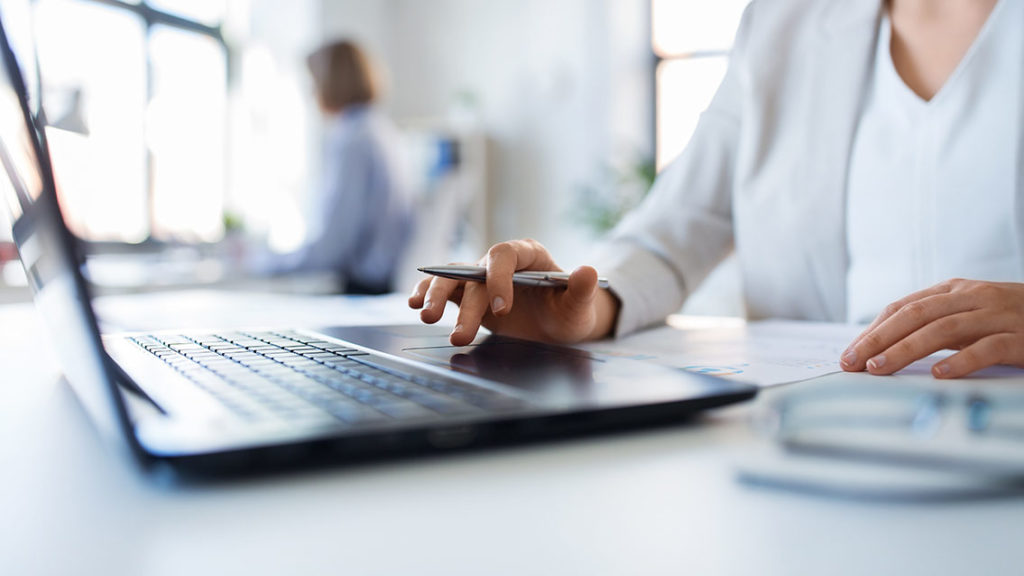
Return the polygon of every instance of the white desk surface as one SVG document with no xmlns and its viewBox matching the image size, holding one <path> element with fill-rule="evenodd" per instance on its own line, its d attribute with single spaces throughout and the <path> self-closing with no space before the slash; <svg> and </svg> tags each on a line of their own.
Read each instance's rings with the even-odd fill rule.
<svg viewBox="0 0 1024 576">
<path fill-rule="evenodd" d="M 60 374 L 31 305 L 0 306 L 0 518 L 0 574 L 473 574 L 1019 574 L 1024 572 L 1024 498 L 925 503 L 870 502 L 832 499 L 738 484 L 728 455 L 754 442 L 746 424 L 751 405 L 725 409 L 685 426 L 479 452 L 310 471 L 196 485 L 183 485 L 140 474 L 128 457 L 101 442 Z M 278 321 L 274 310 L 253 311 L 253 299 L 198 293 L 180 301 L 180 315 L 169 314 L 159 296 L 117 297 L 102 303 L 106 310 L 121 308 L 130 319 L 149 309 L 154 326 L 175 318 L 184 323 L 203 317 L 209 326 L 240 316 L 253 325 Z M 331 310 L 305 299 L 306 311 Z"/>
</svg>

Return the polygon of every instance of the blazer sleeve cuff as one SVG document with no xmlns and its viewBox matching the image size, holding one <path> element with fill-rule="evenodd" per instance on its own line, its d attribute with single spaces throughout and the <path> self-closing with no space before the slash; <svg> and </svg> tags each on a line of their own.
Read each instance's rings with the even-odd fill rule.
<svg viewBox="0 0 1024 576">
<path fill-rule="evenodd" d="M 633 242 L 616 241 L 603 246 L 595 261 L 598 272 L 609 280 L 610 291 L 619 299 L 620 307 L 614 331 L 614 337 L 624 336 L 643 328 L 664 322 L 666 316 L 679 308 L 685 298 L 685 287 L 665 262 L 656 255 Z"/>
</svg>

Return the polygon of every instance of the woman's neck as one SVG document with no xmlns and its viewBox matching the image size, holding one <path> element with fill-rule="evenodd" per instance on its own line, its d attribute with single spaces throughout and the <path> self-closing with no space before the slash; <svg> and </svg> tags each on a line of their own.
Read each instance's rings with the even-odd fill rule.
<svg viewBox="0 0 1024 576">
<path fill-rule="evenodd" d="M 907 86 L 925 100 L 931 100 L 953 73 L 977 37 L 995 6 L 998 0 L 887 0 L 886 7 L 892 23 L 892 33 L 891 52 L 894 65 Z"/>
</svg>

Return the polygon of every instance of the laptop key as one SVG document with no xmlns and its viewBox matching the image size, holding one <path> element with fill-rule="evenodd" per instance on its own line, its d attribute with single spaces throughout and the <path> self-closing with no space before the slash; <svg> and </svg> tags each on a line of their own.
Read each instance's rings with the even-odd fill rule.
<svg viewBox="0 0 1024 576">
<path fill-rule="evenodd" d="M 357 403 L 353 402 L 338 400 L 332 400 L 323 406 L 326 412 L 330 414 L 339 420 L 351 424 L 359 424 L 388 421 L 388 417 L 382 413 L 371 410 Z"/>
<path fill-rule="evenodd" d="M 397 402 L 389 403 L 385 402 L 375 406 L 375 409 L 393 418 L 402 419 L 414 419 L 432 417 L 434 413 L 426 408 L 410 402 Z"/>
<path fill-rule="evenodd" d="M 144 336 L 135 339 L 136 343 L 185 375 L 235 413 L 250 419 L 274 417 L 293 422 L 310 422 L 336 419 L 350 424 L 464 414 L 487 410 L 503 410 L 523 403 L 499 393 L 402 372 L 392 363 L 379 363 L 377 358 L 350 347 L 293 333 L 229 333 L 220 335 L 206 334 L 190 338 L 182 336 L 162 339 Z"/>
</svg>

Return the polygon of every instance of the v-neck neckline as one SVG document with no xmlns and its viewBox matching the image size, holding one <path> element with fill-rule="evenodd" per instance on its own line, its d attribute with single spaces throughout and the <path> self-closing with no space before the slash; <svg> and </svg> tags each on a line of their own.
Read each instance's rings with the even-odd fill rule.
<svg viewBox="0 0 1024 576">
<path fill-rule="evenodd" d="M 887 73 L 892 74 L 900 88 L 916 106 L 926 109 L 933 108 L 939 105 L 947 92 L 950 92 L 957 83 L 961 82 L 960 77 L 966 74 L 965 69 L 969 66 L 980 46 L 991 33 L 990 30 L 998 18 L 998 14 L 1006 2 L 1005 0 L 998 0 L 984 23 L 954 69 L 931 98 L 926 100 L 910 87 L 896 68 L 892 55 L 892 32 L 893 26 L 891 17 L 887 9 L 883 10 L 879 40 L 877 50 L 881 51 L 879 57 L 883 58 Z"/>
</svg>

